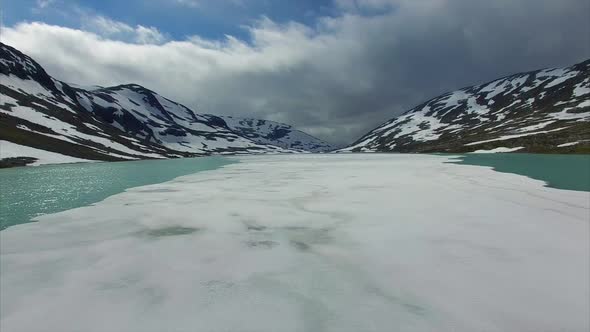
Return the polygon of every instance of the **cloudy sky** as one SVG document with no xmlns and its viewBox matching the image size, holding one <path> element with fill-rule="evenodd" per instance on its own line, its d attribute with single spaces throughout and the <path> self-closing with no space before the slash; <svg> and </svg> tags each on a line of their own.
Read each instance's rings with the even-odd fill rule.
<svg viewBox="0 0 590 332">
<path fill-rule="evenodd" d="M 0 0 L 3 22 L 0 40 L 32 56 L 52 75 L 67 82 L 89 85 L 114 85 L 124 83 L 139 83 L 191 108 L 196 112 L 262 118 L 288 123 L 335 144 L 349 143 L 382 122 L 440 93 L 487 81 L 516 72 L 571 64 L 590 58 L 590 0 L 223 0 Z"/>
</svg>

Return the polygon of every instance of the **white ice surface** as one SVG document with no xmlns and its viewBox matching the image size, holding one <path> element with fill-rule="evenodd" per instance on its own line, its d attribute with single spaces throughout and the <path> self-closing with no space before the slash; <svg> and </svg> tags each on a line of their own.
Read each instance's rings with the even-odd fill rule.
<svg viewBox="0 0 590 332">
<path fill-rule="evenodd" d="M 0 232 L 0 330 L 12 332 L 133 331 L 454 331 L 588 331 L 589 325 L 589 193 L 552 189 L 523 176 L 494 172 L 488 168 L 444 163 L 449 157 L 418 155 L 345 154 L 339 155 L 302 155 L 241 158 L 241 163 L 184 177 L 165 183 L 132 189 L 97 204 L 39 218 L 39 222 L 12 227 Z"/>
<path fill-rule="evenodd" d="M 35 166 L 46 164 L 74 163 L 81 162 L 91 162 L 92 160 L 81 159 L 61 154 L 34 148 L 13 143 L 8 141 L 0 140 L 0 159 L 16 157 L 32 157 L 38 159 L 37 161 L 28 165 Z"/>
</svg>

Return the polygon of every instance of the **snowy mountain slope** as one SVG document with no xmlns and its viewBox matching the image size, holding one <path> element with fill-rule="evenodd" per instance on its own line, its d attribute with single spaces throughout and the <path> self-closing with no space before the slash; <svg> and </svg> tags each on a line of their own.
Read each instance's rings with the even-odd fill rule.
<svg viewBox="0 0 590 332">
<path fill-rule="evenodd" d="M 76 97 L 84 109 L 95 114 L 104 121 L 128 135 L 141 141 L 147 141 L 164 147 L 171 150 L 192 154 L 267 152 L 280 152 L 284 150 L 269 144 L 267 145 L 260 144 L 239 135 L 230 130 L 222 119 L 216 116 L 196 114 L 186 107 L 163 97 L 152 91 L 134 84 L 99 89 L 91 91 L 80 91 Z"/>
<path fill-rule="evenodd" d="M 590 60 L 578 64 L 567 68 L 549 69 L 517 74 L 480 85 L 461 89 L 432 99 L 383 124 L 365 135 L 349 147 L 339 151 L 368 152 L 388 151 L 405 152 L 461 152 L 484 151 L 505 148 L 496 151 L 543 152 L 569 153 L 573 152 L 586 153 L 590 152 Z"/>
<path fill-rule="evenodd" d="M 16 144 L 11 142 L 0 140 L 0 153 L 2 157 L 0 160 L 0 167 L 23 166 L 27 164 L 34 166 L 46 164 L 77 163 L 82 162 L 89 162 L 89 160 L 66 156 L 56 153 Z M 24 155 L 28 157 L 21 157 Z"/>
<path fill-rule="evenodd" d="M 335 149 L 333 146 L 317 138 L 296 129 L 289 125 L 272 121 L 242 118 L 230 116 L 221 116 L 231 130 L 260 144 L 272 144 L 287 149 L 292 149 L 313 152 L 327 152 Z"/>
<path fill-rule="evenodd" d="M 130 84 L 111 87 L 98 87 L 84 88 L 59 81 L 49 76 L 41 66 L 28 56 L 9 46 L 0 43 L 0 139 L 21 145 L 82 159 L 111 161 L 150 158 L 164 158 L 185 157 L 214 154 L 276 153 L 295 151 L 274 145 L 272 141 L 258 142 L 231 130 L 221 117 L 197 114 L 186 107 L 163 97 L 154 92 L 136 84 Z"/>
</svg>

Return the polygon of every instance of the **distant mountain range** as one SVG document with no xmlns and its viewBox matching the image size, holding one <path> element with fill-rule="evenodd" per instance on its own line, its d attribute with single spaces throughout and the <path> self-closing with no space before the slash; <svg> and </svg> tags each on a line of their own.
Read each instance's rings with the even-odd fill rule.
<svg viewBox="0 0 590 332">
<path fill-rule="evenodd" d="M 281 123 L 265 120 L 241 118 L 230 116 L 220 116 L 231 130 L 260 144 L 274 145 L 286 149 L 292 149 L 311 152 L 327 152 L 335 149 L 333 146 L 318 139 L 308 134 L 298 130 L 289 125 Z"/>
<path fill-rule="evenodd" d="M 129 84 L 110 87 L 94 87 L 86 88 L 54 79 L 33 59 L 10 46 L 0 43 L 0 139 L 15 144 L 82 159 L 113 161 L 152 158 L 165 158 L 186 157 L 216 154 L 282 153 L 301 152 L 325 152 L 335 149 L 329 144 L 284 124 L 264 120 L 223 117 L 206 114 L 198 114 L 186 107 L 137 84 Z M 21 158 L 21 160 L 11 160 L 10 165 L 27 163 L 34 159 Z"/>
<path fill-rule="evenodd" d="M 471 152 L 512 152 L 551 153 L 590 153 L 590 59 L 567 68 L 546 69 L 512 75 L 484 84 L 465 88 L 436 97 L 384 123 L 365 135 L 341 152 L 448 152 L 456 153 Z"/>
<path fill-rule="evenodd" d="M 199 114 L 140 85 L 130 84 L 107 87 L 83 87 L 54 79 L 34 60 L 10 46 L 0 43 L 0 140 L 5 142 L 5 151 L 41 151 L 70 160 L 97 160 L 112 161 L 157 158 L 170 158 L 225 154 L 332 152 L 334 147 L 289 125 L 265 120 Z M 339 152 L 513 152 L 558 153 L 590 153 L 590 60 L 566 68 L 546 69 L 512 75 L 484 84 L 465 88 L 436 97 L 386 122 Z M 0 145 L 0 167 L 17 166 L 35 162 L 35 158 L 27 155 L 7 158 Z"/>
</svg>

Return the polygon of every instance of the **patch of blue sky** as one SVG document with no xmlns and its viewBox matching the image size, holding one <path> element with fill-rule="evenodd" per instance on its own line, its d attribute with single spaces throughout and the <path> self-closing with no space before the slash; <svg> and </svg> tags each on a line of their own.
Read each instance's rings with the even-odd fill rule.
<svg viewBox="0 0 590 332">
<path fill-rule="evenodd" d="M 338 11 L 332 0 L 301 0 L 297 1 L 281 0 L 221 0 L 217 1 L 195 0 L 84 0 L 4 0 L 2 4 L 3 25 L 12 26 L 20 22 L 38 21 L 50 24 L 73 28 L 84 28 L 86 19 L 95 16 L 102 16 L 134 27 L 138 25 L 155 28 L 170 38 L 176 40 L 183 40 L 190 36 L 197 36 L 207 39 L 224 39 L 227 34 L 247 41 L 249 37 L 248 31 L 243 27 L 253 25 L 259 18 L 266 17 L 277 23 L 283 23 L 293 21 L 313 26 L 318 18 L 337 15 Z"/>
</svg>

